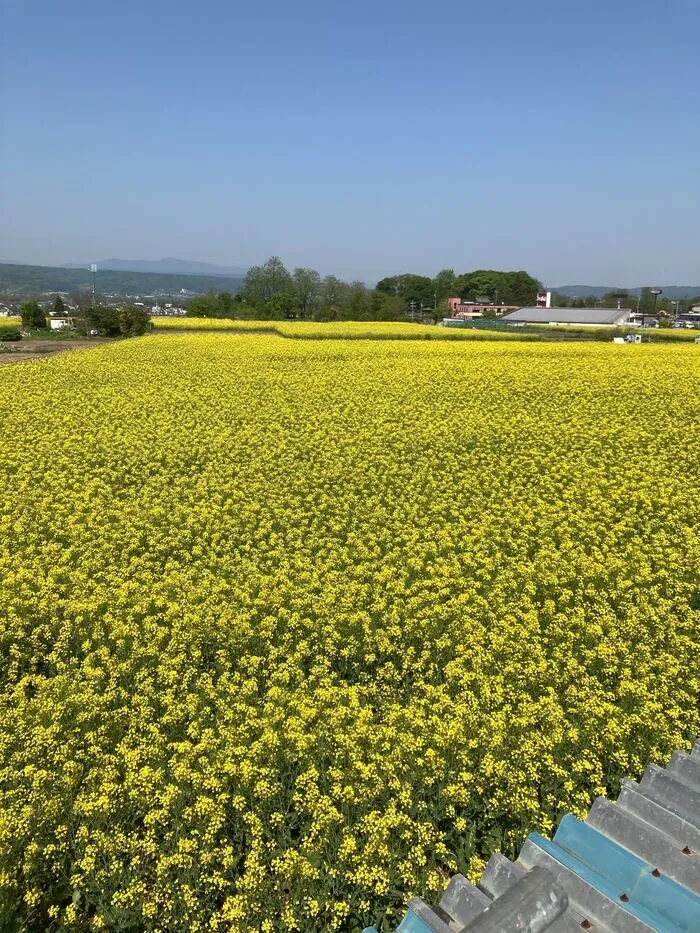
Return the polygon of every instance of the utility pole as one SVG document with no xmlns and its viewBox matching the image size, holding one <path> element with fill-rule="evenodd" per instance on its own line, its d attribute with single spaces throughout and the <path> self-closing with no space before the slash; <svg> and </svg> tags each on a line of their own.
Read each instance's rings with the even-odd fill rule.
<svg viewBox="0 0 700 933">
<path fill-rule="evenodd" d="M 92 273 L 92 306 L 95 307 L 96 301 L 96 280 L 97 264 L 92 262 L 90 269 Z"/>
</svg>

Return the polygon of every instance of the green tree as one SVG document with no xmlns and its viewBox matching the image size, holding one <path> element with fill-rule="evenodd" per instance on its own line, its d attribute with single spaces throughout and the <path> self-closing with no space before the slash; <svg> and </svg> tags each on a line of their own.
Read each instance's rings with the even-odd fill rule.
<svg viewBox="0 0 700 933">
<path fill-rule="evenodd" d="M 641 290 L 638 305 L 638 311 L 644 315 L 652 314 L 653 310 L 654 302 L 650 287 L 643 287 Z"/>
<path fill-rule="evenodd" d="M 118 336 L 121 334 L 120 319 L 120 314 L 119 310 L 109 307 L 99 306 L 88 308 L 85 313 L 85 321 L 87 330 L 97 330 L 100 335 L 107 336 Z"/>
<path fill-rule="evenodd" d="M 396 276 L 386 277 L 378 282 L 376 287 L 378 291 L 403 299 L 409 308 L 412 304 L 417 312 L 423 307 L 432 307 L 434 302 L 434 291 L 433 280 L 427 277 L 413 274 L 404 274 Z"/>
<path fill-rule="evenodd" d="M 59 317 L 63 317 L 67 316 L 67 310 L 64 302 L 61 296 L 57 294 L 54 302 L 53 311 L 53 315 Z"/>
<path fill-rule="evenodd" d="M 296 297 L 292 288 L 288 288 L 274 293 L 265 304 L 265 309 L 269 312 L 269 316 L 275 319 L 293 318 L 296 305 Z"/>
<path fill-rule="evenodd" d="M 227 291 L 219 293 L 216 297 L 216 314 L 215 316 L 223 318 L 232 318 L 234 315 L 234 299 L 231 293 Z"/>
<path fill-rule="evenodd" d="M 128 337 L 140 336 L 146 333 L 150 330 L 150 313 L 146 308 L 131 304 L 125 306 L 119 310 L 118 317 L 119 330 L 122 335 Z"/>
<path fill-rule="evenodd" d="M 368 292 L 363 282 L 359 281 L 353 281 L 347 288 L 342 310 L 342 318 L 346 320 L 352 320 L 359 321 L 371 319 L 371 310 Z"/>
<path fill-rule="evenodd" d="M 375 289 L 369 293 L 368 299 L 369 313 L 369 319 L 377 321 L 392 321 L 405 320 L 406 314 L 406 306 L 403 300 Z"/>
<path fill-rule="evenodd" d="M 480 298 L 487 298 L 492 301 L 502 304 L 522 306 L 531 306 L 535 304 L 537 292 L 541 289 L 541 283 L 525 271 L 477 270 L 458 276 L 456 280 L 456 293 L 464 299 L 473 300 Z"/>
<path fill-rule="evenodd" d="M 314 317 L 319 320 L 336 320 L 341 318 L 344 305 L 348 289 L 348 285 L 333 275 L 328 275 L 323 280 L 321 288 L 320 304 L 317 312 Z"/>
<path fill-rule="evenodd" d="M 523 306 L 531 306 L 535 304 L 538 291 L 542 289 L 542 283 L 525 271 L 523 270 L 506 274 L 503 293 L 499 289 L 499 299 L 502 303 Z M 509 299 L 504 302 L 504 298 Z"/>
<path fill-rule="evenodd" d="M 295 298 L 295 304 L 302 318 L 312 315 L 319 302 L 321 290 L 321 279 L 318 271 L 308 268 L 299 267 L 294 269 L 292 286 Z"/>
<path fill-rule="evenodd" d="M 30 300 L 22 303 L 20 309 L 22 324 L 27 327 L 32 328 L 46 328 L 46 318 L 43 310 L 35 300 Z"/>
<path fill-rule="evenodd" d="M 186 310 L 186 316 L 195 317 L 218 317 L 219 306 L 216 296 L 210 293 L 210 294 L 196 296 L 191 299 Z"/>
<path fill-rule="evenodd" d="M 437 297 L 438 305 L 444 300 L 455 295 L 456 277 L 453 269 L 443 269 L 437 273 L 432 282 L 433 290 Z"/>
<path fill-rule="evenodd" d="M 489 270 L 477 270 L 457 277 L 455 282 L 458 295 L 465 300 L 475 300 L 479 298 L 486 298 L 495 302 L 497 293 L 500 301 L 504 301 L 505 281 L 505 273 Z"/>
<path fill-rule="evenodd" d="M 249 269 L 244 280 L 242 291 L 245 298 L 253 304 L 259 305 L 268 302 L 275 294 L 291 290 L 293 285 L 291 276 L 279 257 L 273 256 L 261 266 L 254 266 Z"/>
</svg>

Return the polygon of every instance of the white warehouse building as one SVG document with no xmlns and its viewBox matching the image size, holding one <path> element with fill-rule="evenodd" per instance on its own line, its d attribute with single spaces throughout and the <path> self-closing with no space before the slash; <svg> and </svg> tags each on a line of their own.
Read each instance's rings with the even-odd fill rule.
<svg viewBox="0 0 700 933">
<path fill-rule="evenodd" d="M 629 309 L 613 308 L 577 308 L 535 307 L 522 307 L 503 316 L 501 320 L 507 323 L 518 324 L 543 324 L 593 326 L 608 327 L 627 325 L 633 312 Z"/>
</svg>

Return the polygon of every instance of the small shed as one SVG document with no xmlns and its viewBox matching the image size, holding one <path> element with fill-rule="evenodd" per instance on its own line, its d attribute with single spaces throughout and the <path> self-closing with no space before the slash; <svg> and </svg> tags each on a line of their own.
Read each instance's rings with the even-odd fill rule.
<svg viewBox="0 0 700 933">
<path fill-rule="evenodd" d="M 49 328 L 53 330 L 72 329 L 74 325 L 73 323 L 73 319 L 69 317 L 49 317 Z"/>
</svg>

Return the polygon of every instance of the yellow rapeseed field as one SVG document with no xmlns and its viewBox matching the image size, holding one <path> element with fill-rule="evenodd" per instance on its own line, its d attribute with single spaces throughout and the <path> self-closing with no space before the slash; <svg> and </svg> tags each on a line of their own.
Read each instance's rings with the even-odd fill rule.
<svg viewBox="0 0 700 933">
<path fill-rule="evenodd" d="M 412 893 L 434 898 L 457 869 L 473 876 L 494 849 L 513 855 L 528 830 L 549 831 L 563 810 L 582 814 L 596 795 L 688 742 L 700 729 L 700 500 L 698 496 L 700 348 L 575 343 L 288 340 L 269 334 L 175 334 L 125 341 L 0 370 L 3 440 L 0 450 L 0 928 L 4 930 L 351 931 L 396 920 Z"/>
<path fill-rule="evenodd" d="M 405 339 L 464 340 L 509 340 L 538 339 L 536 334 L 519 329 L 513 331 L 447 328 L 435 325 L 401 322 L 337 322 L 237 320 L 227 318 L 161 317 L 152 320 L 154 332 L 165 331 L 226 331 L 252 333 L 268 333 L 290 338 L 313 339 Z"/>
</svg>

